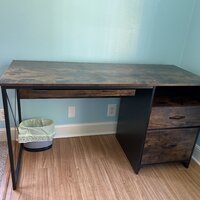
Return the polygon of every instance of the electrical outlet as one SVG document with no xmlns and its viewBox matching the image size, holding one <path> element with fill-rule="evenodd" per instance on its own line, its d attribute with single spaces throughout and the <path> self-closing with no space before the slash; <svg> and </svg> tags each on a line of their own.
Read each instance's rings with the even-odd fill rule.
<svg viewBox="0 0 200 200">
<path fill-rule="evenodd" d="M 0 109 L 0 121 L 5 121 L 4 109 Z"/>
<path fill-rule="evenodd" d="M 112 117 L 116 116 L 116 112 L 117 106 L 116 104 L 108 104 L 107 111 L 107 115 L 108 117 Z"/>
<path fill-rule="evenodd" d="M 68 118 L 74 118 L 76 115 L 76 110 L 75 106 L 68 106 Z"/>
</svg>

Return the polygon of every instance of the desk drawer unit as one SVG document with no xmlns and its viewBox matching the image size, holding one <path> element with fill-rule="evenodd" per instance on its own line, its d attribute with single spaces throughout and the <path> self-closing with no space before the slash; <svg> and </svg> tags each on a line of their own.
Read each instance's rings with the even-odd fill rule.
<svg viewBox="0 0 200 200">
<path fill-rule="evenodd" d="M 200 105 L 199 88 L 193 88 L 188 87 L 176 88 L 165 87 L 167 88 L 158 88 L 155 92 L 153 103 L 148 126 L 146 135 L 144 145 L 141 161 L 141 165 L 177 161 L 181 161 L 188 167 L 191 157 L 195 143 L 197 138 L 200 126 Z"/>
<path fill-rule="evenodd" d="M 191 152 L 193 147 L 198 129 L 199 128 L 186 128 L 184 129 L 174 129 L 154 130 L 150 130 L 148 131 L 144 148 L 142 160 L 142 164 L 160 163 L 162 162 L 175 161 L 188 160 L 190 157 Z"/>
</svg>

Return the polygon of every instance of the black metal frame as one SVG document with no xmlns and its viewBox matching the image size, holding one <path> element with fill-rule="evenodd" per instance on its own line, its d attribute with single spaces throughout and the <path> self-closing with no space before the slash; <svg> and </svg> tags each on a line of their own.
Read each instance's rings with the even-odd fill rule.
<svg viewBox="0 0 200 200">
<path fill-rule="evenodd" d="M 87 87 L 65 86 L 44 86 L 40 85 L 32 86 L 15 86 L 10 85 L 6 86 L 1 86 L 2 91 L 3 107 L 4 105 L 5 121 L 8 147 L 10 164 L 12 182 L 13 190 L 15 190 L 17 186 L 17 184 L 19 177 L 21 163 L 23 150 L 24 150 L 23 144 L 20 144 L 17 160 L 16 169 L 15 167 L 14 158 L 14 154 L 12 145 L 11 134 L 11 129 L 10 124 L 9 113 L 8 109 L 10 106 L 10 108 L 13 113 L 12 109 L 7 92 L 8 89 L 14 89 L 16 92 L 17 103 L 18 113 L 18 118 L 19 124 L 22 120 L 21 110 L 20 97 L 19 90 L 22 89 L 34 89 L 59 90 L 63 90 L 61 89 L 68 90 L 80 90 L 84 89 L 89 90 L 96 89 L 94 90 L 109 89 L 117 90 L 122 89 L 144 89 L 144 88 L 148 89 L 152 89 L 154 87 L 147 87 L 143 86 L 139 87 L 116 87 L 112 86 L 106 87 L 100 87 L 96 86 L 92 87 L 91 86 Z M 17 126 L 16 119 L 14 115 L 12 115 L 14 119 L 15 123 L 16 127 Z"/>
<path fill-rule="evenodd" d="M 1 89 L 2 91 L 2 95 L 4 110 L 5 117 L 5 121 L 7 140 L 8 148 L 10 164 L 11 174 L 12 181 L 12 185 L 14 190 L 16 189 L 17 183 L 19 176 L 20 167 L 21 163 L 23 149 L 23 145 L 21 143 L 20 145 L 17 160 L 16 168 L 15 169 L 14 157 L 14 153 L 12 144 L 11 131 L 9 113 L 8 108 L 10 107 L 11 110 L 13 115 L 13 113 L 12 108 L 10 104 L 9 99 L 7 92 L 7 88 L 6 87 L 2 87 Z M 19 124 L 21 121 L 21 109 L 20 100 L 18 92 L 18 90 L 16 90 L 17 92 L 17 100 L 18 116 Z M 11 116 L 14 118 L 15 124 L 16 126 L 16 119 L 14 115 Z"/>
</svg>

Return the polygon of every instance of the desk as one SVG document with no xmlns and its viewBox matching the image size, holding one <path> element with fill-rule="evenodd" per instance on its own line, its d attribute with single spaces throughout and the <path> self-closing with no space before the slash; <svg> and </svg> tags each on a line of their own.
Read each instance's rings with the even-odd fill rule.
<svg viewBox="0 0 200 200">
<path fill-rule="evenodd" d="M 121 97 L 117 131 L 116 136 L 119 142 L 135 172 L 138 173 L 141 167 L 149 164 L 166 162 L 181 161 L 187 167 L 188 167 L 196 140 L 198 135 L 200 124 L 200 77 L 175 66 L 169 65 L 151 65 L 117 64 L 71 63 L 63 62 L 29 61 L 13 61 L 11 65 L 3 75 L 0 80 L 0 84 L 2 88 L 2 94 L 5 116 L 5 120 L 9 153 L 13 189 L 15 190 L 19 173 L 23 149 L 21 144 L 17 153 L 17 159 L 15 160 L 16 149 L 13 149 L 11 138 L 10 119 L 12 117 L 16 119 L 13 113 L 7 110 L 11 107 L 8 95 L 7 90 L 14 89 L 16 94 L 18 113 L 18 122 L 22 121 L 21 112 L 20 99 L 49 98 L 57 98 L 114 97 Z M 14 124 L 17 126 L 17 119 Z"/>
</svg>

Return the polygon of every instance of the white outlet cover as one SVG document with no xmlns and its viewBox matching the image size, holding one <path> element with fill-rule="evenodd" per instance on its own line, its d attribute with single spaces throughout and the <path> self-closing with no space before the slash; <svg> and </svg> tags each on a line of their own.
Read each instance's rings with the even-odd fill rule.
<svg viewBox="0 0 200 200">
<path fill-rule="evenodd" d="M 4 109 L 0 109 L 0 121 L 5 121 Z"/>
<path fill-rule="evenodd" d="M 112 117 L 116 116 L 116 112 L 117 106 L 116 104 L 108 104 L 107 111 L 107 115 L 108 117 Z"/>
<path fill-rule="evenodd" d="M 74 118 L 76 115 L 76 110 L 75 106 L 68 106 L 68 118 Z"/>
</svg>

